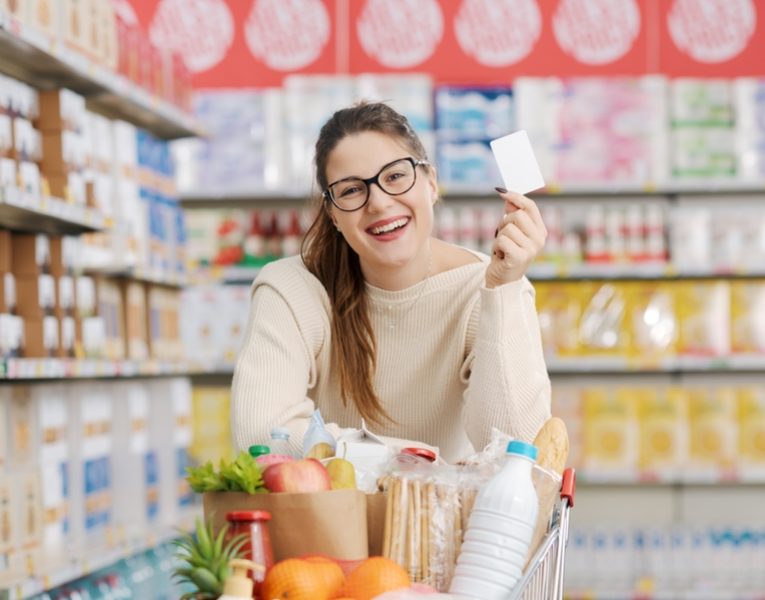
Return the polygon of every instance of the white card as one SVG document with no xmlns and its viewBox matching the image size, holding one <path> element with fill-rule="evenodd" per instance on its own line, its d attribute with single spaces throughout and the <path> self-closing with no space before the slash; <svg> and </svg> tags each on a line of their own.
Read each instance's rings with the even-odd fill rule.
<svg viewBox="0 0 765 600">
<path fill-rule="evenodd" d="M 516 132 L 491 141 L 490 145 L 497 163 L 506 188 L 520 194 L 525 194 L 543 187 L 545 183 L 525 129 Z"/>
</svg>

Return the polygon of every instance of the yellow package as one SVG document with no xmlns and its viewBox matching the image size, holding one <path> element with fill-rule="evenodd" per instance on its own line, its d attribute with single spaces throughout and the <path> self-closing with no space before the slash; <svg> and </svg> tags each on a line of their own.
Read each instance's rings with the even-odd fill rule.
<svg viewBox="0 0 765 600">
<path fill-rule="evenodd" d="M 668 358 L 675 356 L 678 336 L 678 321 L 675 304 L 674 286 L 672 282 L 647 281 L 633 282 L 623 284 L 627 299 L 627 327 L 629 338 L 628 353 L 631 363 L 641 366 L 659 366 Z"/>
<path fill-rule="evenodd" d="M 201 463 L 211 460 L 216 463 L 220 458 L 233 458 L 233 450 L 231 442 L 229 411 L 230 405 L 230 392 L 228 387 L 204 386 L 194 386 L 192 393 L 192 442 L 189 448 L 189 454 L 197 461 Z"/>
<path fill-rule="evenodd" d="M 736 396 L 735 389 L 727 387 L 718 388 L 691 388 L 687 390 L 688 400 L 689 453 L 688 462 L 690 477 L 710 478 L 717 479 L 729 475 L 736 462 L 736 443 L 737 433 L 736 410 Z"/>
<path fill-rule="evenodd" d="M 687 445 L 686 438 L 686 408 L 685 397 L 681 389 L 660 389 L 645 387 L 635 391 L 638 399 L 639 443 L 638 462 L 642 478 L 662 480 L 673 480 L 684 466 Z"/>
<path fill-rule="evenodd" d="M 686 356 L 727 356 L 730 352 L 730 287 L 728 282 L 707 280 L 676 282 L 676 304 L 679 323 L 678 354 Z"/>
<path fill-rule="evenodd" d="M 625 327 L 627 303 L 624 282 L 592 282 L 577 284 L 579 295 L 582 300 L 582 310 L 578 326 L 578 339 L 581 356 L 603 356 L 626 357 L 629 344 L 629 338 Z"/>
<path fill-rule="evenodd" d="M 760 386 L 751 385 L 737 388 L 738 446 L 738 461 L 740 469 L 740 473 L 743 478 L 753 478 L 761 482 L 765 474 L 765 390 Z"/>
<path fill-rule="evenodd" d="M 582 462 L 588 478 L 621 479 L 631 480 L 635 478 L 637 465 L 636 454 L 637 447 L 636 438 L 637 424 L 635 406 L 635 398 L 627 389 L 617 390 L 610 388 L 589 388 L 582 391 L 583 415 L 582 433 L 584 442 Z"/>
<path fill-rule="evenodd" d="M 536 282 L 535 286 L 536 292 L 536 303 L 545 354 L 549 357 L 566 357 L 577 356 L 577 324 L 580 313 L 580 308 L 577 296 L 572 293 L 571 284 L 559 282 Z"/>
<path fill-rule="evenodd" d="M 731 345 L 733 353 L 765 353 L 765 281 L 736 281 L 731 284 Z"/>
</svg>

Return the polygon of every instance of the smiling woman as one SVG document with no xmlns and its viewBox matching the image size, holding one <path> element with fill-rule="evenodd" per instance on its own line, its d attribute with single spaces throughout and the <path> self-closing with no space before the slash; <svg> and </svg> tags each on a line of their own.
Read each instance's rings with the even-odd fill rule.
<svg viewBox="0 0 765 600">
<path fill-rule="evenodd" d="M 377 434 L 438 446 L 447 461 L 457 460 L 486 445 L 493 427 L 530 442 L 550 414 L 550 387 L 543 356 L 532 286 L 524 276 L 527 268 L 544 243 L 546 232 L 536 205 L 528 198 L 500 190 L 507 214 L 500 222 L 491 257 L 433 238 L 433 206 L 438 198 L 437 174 L 407 119 L 383 103 L 364 103 L 337 111 L 321 130 L 316 146 L 316 176 L 320 194 L 318 215 L 305 237 L 301 254 L 266 266 L 253 284 L 249 329 L 235 369 L 232 400 L 232 426 L 237 447 L 266 442 L 272 426 L 289 427 L 291 441 L 299 451 L 311 415 L 318 406 L 334 436 L 349 427 L 360 427 L 362 417 Z"/>
</svg>

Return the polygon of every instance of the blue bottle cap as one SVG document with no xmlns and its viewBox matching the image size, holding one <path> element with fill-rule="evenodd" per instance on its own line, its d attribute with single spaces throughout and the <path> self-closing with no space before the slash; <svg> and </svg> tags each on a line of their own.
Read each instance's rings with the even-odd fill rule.
<svg viewBox="0 0 765 600">
<path fill-rule="evenodd" d="M 271 429 L 270 434 L 271 438 L 289 438 L 290 434 L 290 430 L 285 427 L 275 427 Z"/>
<path fill-rule="evenodd" d="M 538 451 L 537 447 L 532 444 L 518 440 L 513 440 L 508 443 L 506 452 L 510 454 L 515 454 L 528 457 L 535 461 L 537 457 Z"/>
</svg>

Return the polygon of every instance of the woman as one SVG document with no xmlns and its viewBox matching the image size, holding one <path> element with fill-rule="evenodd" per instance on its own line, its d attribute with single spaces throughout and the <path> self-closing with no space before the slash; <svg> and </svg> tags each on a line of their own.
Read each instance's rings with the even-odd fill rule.
<svg viewBox="0 0 765 600">
<path fill-rule="evenodd" d="M 532 287 L 524 275 L 547 235 L 536 205 L 528 198 L 497 188 L 508 212 L 499 223 L 492 258 L 433 238 L 433 206 L 438 199 L 436 176 L 419 139 L 403 116 L 383 103 L 364 103 L 336 112 L 323 127 L 316 144 L 316 171 L 322 206 L 304 241 L 301 254 L 266 265 L 253 284 L 251 312 L 245 342 L 237 361 L 232 390 L 232 431 L 237 448 L 267 442 L 272 426 L 289 427 L 293 445 L 299 449 L 312 412 L 317 406 L 335 437 L 346 427 L 360 428 L 363 417 L 371 430 L 381 435 L 419 441 L 439 447 L 443 458 L 453 462 L 485 446 L 494 427 L 520 439 L 532 440 L 550 413 L 550 385 L 544 361 Z"/>
</svg>

